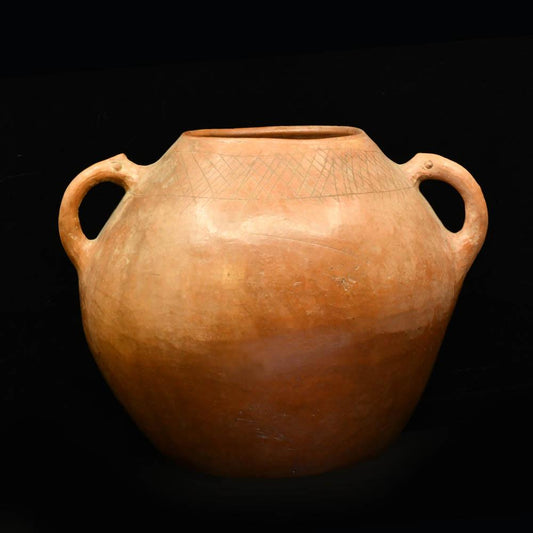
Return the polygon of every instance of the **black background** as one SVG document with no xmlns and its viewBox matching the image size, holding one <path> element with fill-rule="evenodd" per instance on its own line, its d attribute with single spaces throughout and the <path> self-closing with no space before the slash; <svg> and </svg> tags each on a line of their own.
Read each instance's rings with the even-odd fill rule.
<svg viewBox="0 0 533 533">
<path fill-rule="evenodd" d="M 123 14 L 108 11 L 59 13 L 66 21 L 51 23 L 55 13 L 19 13 L 4 19 L 0 89 L 0 210 L 2 295 L 0 301 L 0 531 L 81 531 L 140 525 L 146 531 L 180 530 L 190 518 L 193 525 L 230 526 L 239 529 L 323 530 L 430 529 L 495 525 L 508 529 L 532 523 L 532 440 L 529 434 L 533 393 L 531 274 L 529 252 L 533 246 L 530 207 L 533 198 L 531 135 L 533 87 L 533 36 L 522 30 L 519 16 L 513 20 L 496 11 L 485 25 L 479 13 L 467 20 L 462 12 L 421 13 L 418 20 L 399 21 L 395 12 L 348 15 L 344 9 L 323 6 L 316 25 L 265 16 L 265 5 L 241 14 L 244 23 L 229 25 L 227 12 L 206 7 L 209 17 L 198 20 L 161 11 L 132 23 Z M 434 152 L 459 162 L 473 174 L 485 193 L 491 221 L 486 242 L 467 278 L 426 392 L 398 443 L 377 460 L 342 471 L 294 480 L 230 480 L 181 470 L 158 455 L 117 403 L 91 358 L 81 328 L 76 274 L 59 243 L 56 220 L 61 197 L 72 177 L 91 164 L 123 151 L 135 163 L 148 164 L 158 159 L 183 131 L 190 129 L 288 124 L 336 124 L 362 127 L 391 159 L 401 164 L 418 152 Z M 84 229 L 94 237 L 120 197 L 118 187 L 102 185 L 90 192 L 80 209 Z M 429 183 L 423 190 L 450 229 L 460 228 L 463 207 L 457 194 L 446 185 Z"/>
</svg>

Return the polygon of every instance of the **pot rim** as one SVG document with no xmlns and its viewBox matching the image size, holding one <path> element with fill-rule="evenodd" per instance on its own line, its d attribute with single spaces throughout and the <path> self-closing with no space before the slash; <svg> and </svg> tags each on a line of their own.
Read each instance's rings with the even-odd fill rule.
<svg viewBox="0 0 533 533">
<path fill-rule="evenodd" d="M 292 125 L 288 126 L 269 126 L 253 127 L 231 128 L 221 128 L 190 130 L 183 133 L 184 136 L 197 139 L 214 139 L 227 141 L 238 140 L 259 140 L 262 142 L 296 141 L 301 142 L 332 141 L 345 140 L 365 134 L 362 129 L 350 126 L 310 125 Z"/>
</svg>

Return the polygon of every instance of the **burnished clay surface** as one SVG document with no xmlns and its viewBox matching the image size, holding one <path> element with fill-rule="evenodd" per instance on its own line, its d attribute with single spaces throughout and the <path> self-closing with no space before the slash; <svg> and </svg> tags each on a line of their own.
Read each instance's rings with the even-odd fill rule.
<svg viewBox="0 0 533 533">
<path fill-rule="evenodd" d="M 487 209 L 479 186 L 463 167 L 436 154 L 418 154 L 405 164 L 392 163 L 363 131 L 356 128 L 313 126 L 186 131 L 157 163 L 139 167 L 121 154 L 85 169 L 66 189 L 58 220 L 63 245 L 78 271 L 83 322 L 88 343 L 103 375 L 128 412 L 159 450 L 177 461 L 213 474 L 232 476 L 292 476 L 314 474 L 354 463 L 379 453 L 401 432 L 424 390 L 465 276 L 483 242 L 487 227 Z M 104 180 L 123 185 L 126 194 L 96 240 L 85 239 L 79 224 L 78 207 L 89 188 Z M 466 204 L 463 230 L 452 234 L 442 224 L 417 187 L 422 179 L 442 179 L 458 189 Z"/>
</svg>

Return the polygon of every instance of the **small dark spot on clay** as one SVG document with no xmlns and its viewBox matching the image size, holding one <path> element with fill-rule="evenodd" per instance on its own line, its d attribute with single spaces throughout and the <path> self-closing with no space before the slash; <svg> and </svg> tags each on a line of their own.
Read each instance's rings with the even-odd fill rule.
<svg viewBox="0 0 533 533">
<path fill-rule="evenodd" d="M 117 161 L 113 161 L 111 164 L 113 169 L 117 171 L 121 170 L 122 166 L 121 162 Z"/>
<path fill-rule="evenodd" d="M 427 169 L 431 169 L 433 166 L 433 162 L 431 160 L 427 160 L 424 164 L 424 167 Z"/>
</svg>

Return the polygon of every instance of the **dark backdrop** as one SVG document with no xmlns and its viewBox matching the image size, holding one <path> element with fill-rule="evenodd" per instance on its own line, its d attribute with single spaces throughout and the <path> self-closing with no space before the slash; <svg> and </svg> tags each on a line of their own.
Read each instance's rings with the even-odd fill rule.
<svg viewBox="0 0 533 533">
<path fill-rule="evenodd" d="M 0 301 L 0 531 L 80 531 L 140 525 L 147 531 L 175 530 L 191 517 L 196 525 L 313 530 L 329 528 L 430 528 L 495 523 L 507 527 L 531 521 L 532 440 L 529 433 L 533 395 L 531 272 L 528 252 L 532 249 L 530 205 L 532 200 L 531 137 L 533 86 L 533 36 L 507 27 L 438 31 L 433 15 L 405 30 L 391 23 L 376 35 L 360 20 L 353 34 L 313 32 L 313 39 L 282 39 L 286 27 L 269 29 L 267 41 L 233 33 L 208 41 L 200 30 L 193 39 L 140 30 L 124 24 L 119 17 L 102 16 L 97 27 L 78 27 L 72 17 L 65 33 L 38 32 L 38 21 L 25 33 L 6 39 L 0 90 L 0 211 L 2 295 Z M 74 176 L 89 165 L 121 152 L 140 165 L 155 162 L 182 132 L 189 129 L 291 124 L 336 124 L 362 127 L 392 160 L 402 163 L 418 152 L 435 152 L 461 163 L 476 177 L 485 194 L 491 219 L 486 244 L 469 273 L 426 392 L 400 440 L 379 459 L 350 469 L 296 480 L 229 480 L 183 471 L 161 458 L 117 403 L 94 364 L 82 333 L 75 271 L 60 246 L 56 217 L 63 191 Z M 81 207 L 85 232 L 94 237 L 121 196 L 118 187 L 102 185 L 91 191 Z M 451 187 L 428 183 L 423 191 L 451 229 L 461 226 L 462 203 Z"/>
</svg>

